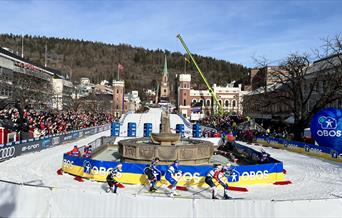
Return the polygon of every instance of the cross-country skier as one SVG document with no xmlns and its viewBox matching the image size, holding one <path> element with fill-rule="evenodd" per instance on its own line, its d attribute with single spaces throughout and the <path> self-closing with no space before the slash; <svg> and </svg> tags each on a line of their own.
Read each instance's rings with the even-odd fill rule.
<svg viewBox="0 0 342 218">
<path fill-rule="evenodd" d="M 151 164 L 147 166 L 144 170 L 145 175 L 146 175 L 148 180 L 150 184 L 150 191 L 153 192 L 157 190 L 155 187 L 156 182 L 160 180 L 161 174 L 161 172 L 157 169 L 156 164 L 161 160 L 157 157 L 153 160 L 152 160 Z"/>
<path fill-rule="evenodd" d="M 118 175 L 118 173 L 122 172 L 122 165 L 120 162 L 114 169 L 110 171 L 110 172 L 106 178 L 106 180 L 108 184 L 109 188 L 108 186 L 107 192 L 108 194 L 111 190 L 113 193 L 117 193 L 117 188 L 119 184 L 119 183 L 116 179 Z"/>
<path fill-rule="evenodd" d="M 174 197 L 175 191 L 177 184 L 178 180 L 176 180 L 176 174 L 180 174 L 182 173 L 179 169 L 179 161 L 177 160 L 175 160 L 172 165 L 170 165 L 165 175 L 166 180 L 171 184 L 170 197 Z"/>
<path fill-rule="evenodd" d="M 230 166 L 224 167 L 220 164 L 218 164 L 208 173 L 205 179 L 205 181 L 211 188 L 212 195 L 212 199 L 218 199 L 216 196 L 216 184 L 215 186 L 214 180 L 215 180 L 224 188 L 224 192 L 223 199 L 230 199 L 230 198 L 227 193 L 228 193 L 228 186 L 224 180 L 223 180 L 227 174 L 230 170 Z"/>
<path fill-rule="evenodd" d="M 220 164 L 216 164 L 218 165 L 214 165 L 213 169 L 209 171 L 205 178 L 205 182 L 209 185 L 212 193 L 212 199 L 219 199 L 216 196 L 216 186 L 214 182 L 214 176 L 216 171 L 218 171 L 222 170 L 222 165 Z"/>
<path fill-rule="evenodd" d="M 214 175 L 214 177 L 219 184 L 224 188 L 224 192 L 223 199 L 228 199 L 232 198 L 228 196 L 228 185 L 224 179 L 225 178 L 231 174 L 231 166 L 229 162 L 228 162 L 226 166 L 227 167 L 222 167 L 221 170 L 217 170 Z"/>
</svg>

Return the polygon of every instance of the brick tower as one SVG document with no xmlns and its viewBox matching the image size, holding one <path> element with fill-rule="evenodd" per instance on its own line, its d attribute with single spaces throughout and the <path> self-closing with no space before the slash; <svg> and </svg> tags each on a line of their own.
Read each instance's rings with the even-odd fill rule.
<svg viewBox="0 0 342 218">
<path fill-rule="evenodd" d="M 189 74 L 180 74 L 179 77 L 178 97 L 178 109 L 181 114 L 186 117 L 189 117 L 191 114 L 191 104 L 190 91 L 191 75 Z"/>
<path fill-rule="evenodd" d="M 117 81 L 113 81 L 113 113 L 116 118 L 117 118 L 121 117 L 124 112 L 124 81 L 119 80 Z"/>
</svg>

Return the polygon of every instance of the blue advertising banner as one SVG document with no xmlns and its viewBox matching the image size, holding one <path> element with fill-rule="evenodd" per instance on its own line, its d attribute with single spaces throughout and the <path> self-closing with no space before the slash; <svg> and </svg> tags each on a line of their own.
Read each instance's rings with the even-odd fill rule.
<svg viewBox="0 0 342 218">
<path fill-rule="evenodd" d="M 342 110 L 335 108 L 326 108 L 316 113 L 311 122 L 310 127 L 312 136 L 319 145 L 323 147 L 327 147 L 335 150 L 339 153 L 342 153 Z"/>
<path fill-rule="evenodd" d="M 277 163 L 272 163 L 242 166 L 236 166 L 232 167 L 232 174 L 226 180 L 234 185 L 242 185 L 265 184 L 284 180 L 283 165 L 279 160 Z M 64 153 L 62 171 L 81 177 L 93 179 L 97 181 L 106 181 L 106 177 L 111 169 L 115 168 L 118 162 L 96 160 L 80 157 L 75 157 Z M 208 165 L 194 166 L 186 166 L 180 165 L 179 169 L 183 172 L 179 176 L 179 185 L 198 186 L 206 186 L 204 179 L 210 170 L 212 170 L 212 166 Z M 144 174 L 144 170 L 147 164 L 131 163 L 124 162 L 122 170 L 123 170 L 120 182 L 132 184 L 144 184 L 146 181 L 146 177 Z M 163 177 L 168 169 L 169 165 L 158 165 L 157 167 Z M 162 183 L 167 183 L 164 178 L 162 178 Z"/>
<path fill-rule="evenodd" d="M 68 133 L 64 134 L 59 134 L 33 139 L 25 140 L 18 142 L 14 142 L 6 144 L 0 144 L 0 162 L 18 156 L 22 154 L 27 153 L 38 151 L 54 146 L 56 146 L 68 141 L 75 140 L 84 136 L 85 135 L 89 135 L 108 130 L 111 126 L 109 124 L 101 126 L 93 127 L 76 131 L 72 131 Z"/>
<path fill-rule="evenodd" d="M 285 149 L 291 151 L 307 154 L 312 156 L 316 156 L 331 160 L 342 162 L 342 152 L 340 152 L 334 149 L 327 147 L 311 144 L 305 143 L 303 142 L 291 141 L 283 139 L 264 137 L 257 137 L 257 142 L 266 146 Z"/>
</svg>

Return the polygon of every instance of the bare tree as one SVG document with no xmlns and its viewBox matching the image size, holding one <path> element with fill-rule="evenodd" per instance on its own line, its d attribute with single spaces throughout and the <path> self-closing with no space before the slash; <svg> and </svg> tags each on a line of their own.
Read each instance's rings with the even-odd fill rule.
<svg viewBox="0 0 342 218">
<path fill-rule="evenodd" d="M 248 97 L 248 103 L 254 105 L 254 109 L 274 115 L 281 113 L 291 114 L 294 118 L 293 129 L 292 129 L 296 139 L 300 139 L 304 129 L 309 126 L 311 120 L 314 114 L 323 108 L 331 105 L 342 100 L 342 39 L 339 35 L 332 39 L 329 38 L 325 40 L 322 49 L 315 51 L 316 57 L 320 60 L 311 63 L 308 54 L 291 54 L 281 63 L 280 67 L 266 75 L 273 78 L 273 84 L 259 89 L 259 93 L 256 92 Z M 267 70 L 267 64 L 261 67 Z"/>
</svg>

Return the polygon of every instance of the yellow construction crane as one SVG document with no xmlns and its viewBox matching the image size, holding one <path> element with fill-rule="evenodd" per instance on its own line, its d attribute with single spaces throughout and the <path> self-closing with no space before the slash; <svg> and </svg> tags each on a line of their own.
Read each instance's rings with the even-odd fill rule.
<svg viewBox="0 0 342 218">
<path fill-rule="evenodd" d="M 224 110 L 222 106 L 219 102 L 218 98 L 216 94 L 209 83 L 203 74 L 196 61 L 192 55 L 190 51 L 184 41 L 180 34 L 178 34 L 177 37 L 179 39 L 187 53 L 194 64 L 200 75 L 202 79 L 206 85 L 217 106 L 218 106 L 218 112 L 219 114 L 223 114 Z"/>
</svg>

